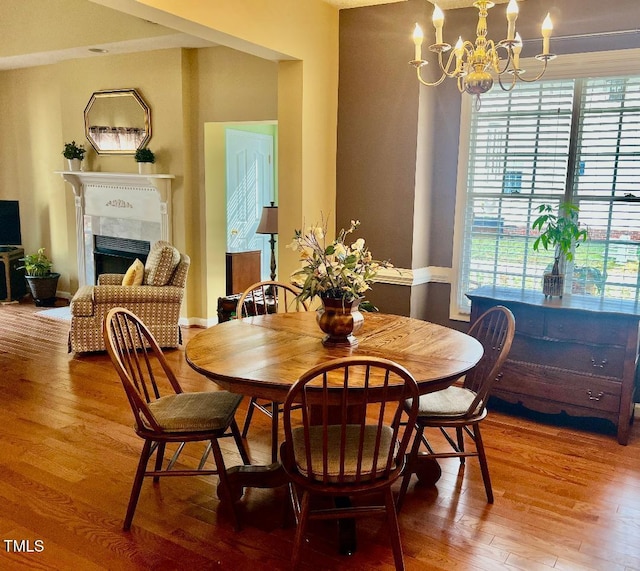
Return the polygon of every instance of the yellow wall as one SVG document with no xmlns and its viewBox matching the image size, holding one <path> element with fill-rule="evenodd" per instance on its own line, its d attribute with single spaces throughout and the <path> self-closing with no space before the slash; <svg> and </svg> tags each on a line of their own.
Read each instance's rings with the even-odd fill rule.
<svg viewBox="0 0 640 571">
<path fill-rule="evenodd" d="M 319 0 L 219 0 L 213 1 L 191 0 L 92 0 L 140 16 L 145 8 L 150 11 L 146 17 L 184 31 L 198 32 L 189 25 L 202 26 L 213 33 L 208 34 L 201 30 L 203 36 L 253 53 L 268 52 L 283 54 L 279 59 L 278 70 L 279 180 L 279 221 L 280 239 L 278 243 L 279 275 L 288 275 L 297 267 L 298 261 L 294 252 L 284 247 L 296 229 L 306 222 L 317 221 L 322 214 L 329 219 L 329 233 L 335 232 L 337 96 L 338 80 L 338 10 Z"/>
<path fill-rule="evenodd" d="M 94 0 L 90 2 L 180 31 L 187 31 L 211 39 L 212 33 L 222 43 L 247 53 L 220 47 L 194 50 L 173 49 L 129 55 L 110 55 L 0 73 L 0 103 L 6 112 L 0 119 L 1 197 L 21 199 L 24 241 L 28 251 L 44 245 L 52 255 L 56 270 L 62 273 L 59 289 L 73 293 L 77 287 L 74 206 L 71 191 L 53 171 L 65 168 L 61 152 L 64 141 L 84 141 L 82 112 L 93 90 L 136 87 L 152 109 L 153 136 L 148 146 L 157 154 L 156 171 L 175 174 L 173 206 L 174 243 L 191 255 L 193 263 L 183 315 L 190 318 L 209 318 L 210 300 L 224 293 L 208 287 L 207 244 L 204 144 L 204 123 L 214 121 L 278 121 L 279 131 L 279 275 L 288 276 L 299 264 L 294 253 L 284 248 L 295 229 L 324 215 L 329 218 L 331 232 L 335 231 L 335 190 L 338 65 L 338 10 L 319 0 L 215 0 Z M 85 169 L 136 172 L 132 157 L 97 157 L 90 151 Z M 271 62 L 246 54 L 270 54 Z M 13 160 L 19 149 L 20 161 Z M 74 0 L 65 0 L 70 7 Z"/>
<path fill-rule="evenodd" d="M 149 146 L 156 154 L 156 173 L 172 173 L 174 242 L 178 248 L 189 253 L 193 261 L 183 315 L 190 318 L 206 318 L 207 283 L 202 278 L 208 270 L 202 262 L 205 254 L 203 122 L 217 119 L 252 120 L 267 117 L 275 121 L 277 113 L 277 64 L 224 48 L 217 47 L 195 50 L 170 49 L 152 52 L 67 61 L 59 64 L 0 72 L 0 105 L 4 111 L 0 120 L 0 198 L 20 199 L 23 240 L 27 252 L 44 246 L 54 261 L 54 269 L 62 274 L 59 285 L 59 291 L 73 293 L 78 287 L 76 251 L 75 206 L 71 188 L 54 171 L 67 169 L 61 153 L 64 142 L 74 139 L 88 149 L 84 169 L 117 172 L 136 172 L 137 166 L 132 156 L 97 155 L 85 139 L 83 110 L 94 90 L 136 87 L 151 108 L 153 132 Z M 224 295 L 224 290 L 209 295 Z"/>
</svg>

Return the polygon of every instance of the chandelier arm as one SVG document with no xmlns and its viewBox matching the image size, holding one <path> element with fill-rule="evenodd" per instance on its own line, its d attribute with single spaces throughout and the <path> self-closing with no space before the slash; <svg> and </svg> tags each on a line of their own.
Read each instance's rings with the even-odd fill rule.
<svg viewBox="0 0 640 571">
<path fill-rule="evenodd" d="M 542 71 L 535 77 L 530 79 L 528 79 L 524 78 L 519 72 L 517 75 L 518 80 L 520 80 L 526 83 L 531 83 L 537 81 L 542 78 L 542 77 L 546 71 L 547 67 L 547 62 L 549 61 L 545 58 Z"/>
<path fill-rule="evenodd" d="M 500 86 L 503 91 L 507 91 L 508 92 L 513 90 L 516 85 L 518 79 L 523 79 L 518 74 L 514 72 L 512 75 L 512 79 L 509 85 L 507 86 L 506 87 L 502 80 L 503 75 L 498 75 L 498 81 Z"/>
<path fill-rule="evenodd" d="M 442 52 L 438 52 L 438 61 L 440 68 L 445 76 L 449 78 L 454 78 L 460 76 L 459 71 L 456 66 L 453 71 L 450 71 L 451 65 L 455 54 L 452 50 L 445 66 L 443 63 Z"/>
<path fill-rule="evenodd" d="M 498 54 L 498 49 L 496 48 L 501 48 L 505 50 L 507 54 L 507 56 L 504 68 L 500 70 L 498 65 L 495 66 L 495 70 L 499 76 L 505 73 L 513 62 L 513 50 L 504 45 L 498 44 L 495 48 L 495 53 Z"/>
<path fill-rule="evenodd" d="M 419 66 L 416 70 L 418 79 L 423 85 L 431 87 L 440 85 L 447 77 L 447 73 L 443 73 L 442 75 L 437 81 L 433 82 L 427 82 L 421 77 L 420 68 Z"/>
</svg>

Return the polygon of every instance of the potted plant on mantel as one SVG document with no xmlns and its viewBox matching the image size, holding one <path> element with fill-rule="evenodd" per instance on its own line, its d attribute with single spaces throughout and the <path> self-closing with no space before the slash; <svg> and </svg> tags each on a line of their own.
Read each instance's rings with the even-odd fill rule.
<svg viewBox="0 0 640 571">
<path fill-rule="evenodd" d="M 82 161 L 87 150 L 81 145 L 77 145 L 74 139 L 71 143 L 64 143 L 64 149 L 62 153 L 64 157 L 68 160 L 68 166 L 70 171 L 80 171 L 82 167 Z"/>
<path fill-rule="evenodd" d="M 533 244 L 534 251 L 538 251 L 541 246 L 547 251 L 551 246 L 555 251 L 553 267 L 551 273 L 545 273 L 543 277 L 543 291 L 545 298 L 553 296 L 562 297 L 564 288 L 564 263 L 573 261 L 573 246 L 577 247 L 588 238 L 588 230 L 581 227 L 578 219 L 579 207 L 571 203 L 562 203 L 559 207 L 559 215 L 554 214 L 554 207 L 549 204 L 542 204 L 537 208 L 539 215 L 533 222 L 532 229 L 540 232 Z"/>
<path fill-rule="evenodd" d="M 51 260 L 45 255 L 45 248 L 41 248 L 35 253 L 30 254 L 20 259 L 24 264 L 17 269 L 25 269 L 25 278 L 29 287 L 36 306 L 54 306 L 56 299 L 57 284 L 60 274 L 51 272 L 52 264 Z"/>
<path fill-rule="evenodd" d="M 134 158 L 138 165 L 140 175 L 141 174 L 150 174 L 152 170 L 151 166 L 155 161 L 155 155 L 149 148 L 143 147 L 136 150 Z"/>
</svg>

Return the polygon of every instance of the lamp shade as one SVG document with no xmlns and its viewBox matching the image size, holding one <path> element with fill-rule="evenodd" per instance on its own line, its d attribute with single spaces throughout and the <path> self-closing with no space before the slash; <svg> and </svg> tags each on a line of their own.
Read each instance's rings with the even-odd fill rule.
<svg viewBox="0 0 640 571">
<path fill-rule="evenodd" d="M 261 218 L 257 228 L 256 233 L 261 234 L 278 234 L 278 207 L 273 205 L 273 202 L 272 205 L 263 207 Z"/>
</svg>

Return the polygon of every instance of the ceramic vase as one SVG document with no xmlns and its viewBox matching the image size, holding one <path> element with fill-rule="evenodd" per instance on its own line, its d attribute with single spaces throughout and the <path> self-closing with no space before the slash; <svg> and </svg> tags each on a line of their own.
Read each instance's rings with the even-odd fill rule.
<svg viewBox="0 0 640 571">
<path fill-rule="evenodd" d="M 321 330 L 327 334 L 322 341 L 323 345 L 330 347 L 353 347 L 357 345 L 359 340 L 353 335 L 360 330 L 365 319 L 359 309 L 361 298 L 353 300 L 344 300 L 340 298 L 322 298 L 322 305 L 317 311 L 317 321 Z"/>
</svg>

